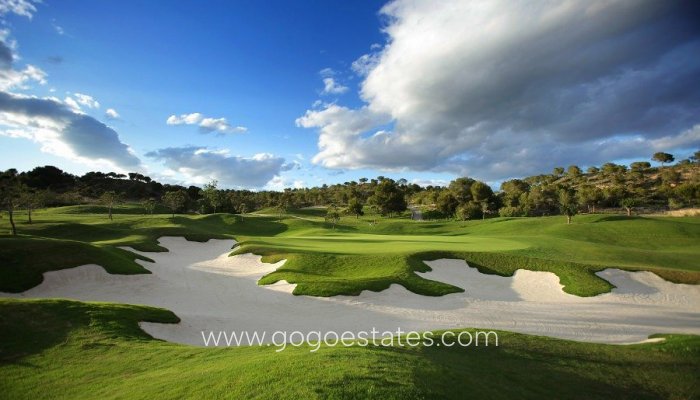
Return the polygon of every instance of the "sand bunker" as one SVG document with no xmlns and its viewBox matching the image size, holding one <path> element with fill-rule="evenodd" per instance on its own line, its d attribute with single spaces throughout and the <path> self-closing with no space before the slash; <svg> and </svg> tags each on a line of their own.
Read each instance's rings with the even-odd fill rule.
<svg viewBox="0 0 700 400">
<path fill-rule="evenodd" d="M 189 242 L 182 238 L 162 237 L 159 243 L 171 251 L 166 253 L 144 253 L 156 263 L 142 263 L 153 275 L 111 275 L 95 264 L 45 273 L 43 284 L 19 294 L 0 293 L 1 296 L 22 298 L 53 297 L 150 305 L 170 309 L 183 320 L 178 324 L 141 323 L 142 328 L 154 337 L 176 342 L 203 346 L 201 331 L 278 331 L 325 332 L 362 331 L 431 330 L 467 327 L 504 330 L 591 342 L 628 343 L 644 341 L 652 333 L 683 333 L 700 334 L 700 286 L 668 283 L 650 272 L 629 272 L 613 269 L 603 271 L 598 274 L 618 287 L 610 293 L 584 299 L 564 293 L 557 277 L 553 273 L 518 270 L 512 278 L 481 274 L 461 260 L 440 260 L 427 262 L 434 270 L 422 275 L 426 278 L 449 283 L 464 288 L 466 292 L 437 297 L 418 296 L 397 284 L 380 293 L 365 291 L 359 296 L 340 296 L 325 298 L 291 295 L 294 285 L 283 282 L 267 286 L 257 286 L 257 279 L 283 265 L 283 261 L 275 264 L 262 263 L 259 256 L 248 254 L 228 257 L 234 240 L 211 240 L 205 243 Z"/>
</svg>

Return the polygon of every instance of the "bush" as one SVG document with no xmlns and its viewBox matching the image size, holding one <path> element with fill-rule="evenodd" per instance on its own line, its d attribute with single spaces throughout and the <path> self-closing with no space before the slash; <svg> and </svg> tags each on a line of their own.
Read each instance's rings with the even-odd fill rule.
<svg viewBox="0 0 700 400">
<path fill-rule="evenodd" d="M 504 217 L 519 217 L 526 216 L 526 213 L 519 207 L 506 206 L 499 209 L 499 216 Z"/>
<path fill-rule="evenodd" d="M 444 219 L 446 218 L 445 214 L 441 213 L 440 211 L 434 210 L 428 210 L 422 212 L 422 218 L 425 220 L 429 220 Z"/>
<path fill-rule="evenodd" d="M 482 217 L 482 209 L 479 203 L 472 202 L 468 202 L 470 203 L 463 204 L 458 207 L 456 213 L 457 218 L 461 220 L 478 219 Z"/>
</svg>

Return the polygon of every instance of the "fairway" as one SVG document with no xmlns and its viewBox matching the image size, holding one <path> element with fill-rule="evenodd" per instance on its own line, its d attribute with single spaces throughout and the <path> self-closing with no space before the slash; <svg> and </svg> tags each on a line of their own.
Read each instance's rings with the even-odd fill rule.
<svg viewBox="0 0 700 400">
<path fill-rule="evenodd" d="M 306 236 L 299 237 L 287 235 L 280 237 L 256 237 L 254 241 L 250 242 L 260 246 L 270 246 L 285 252 L 311 252 L 340 255 L 399 254 L 439 250 L 440 251 L 505 251 L 528 248 L 526 244 L 513 240 L 462 235 L 456 236 L 398 235 L 386 235 L 351 233 L 330 233 L 323 236 Z"/>
<path fill-rule="evenodd" d="M 578 216 L 570 226 L 560 217 L 530 218 L 500 218 L 470 221 L 421 222 L 404 218 L 344 217 L 333 227 L 319 217 L 317 209 L 292 211 L 282 216 L 217 214 L 200 216 L 143 215 L 136 205 L 124 205 L 117 208 L 113 221 L 95 212 L 100 207 L 90 206 L 59 207 L 35 212 L 33 224 L 20 224 L 22 236 L 16 238 L 0 236 L 0 242 L 7 244 L 0 248 L 0 290 L 15 292 L 28 289 L 41 281 L 41 272 L 96 262 L 114 273 L 147 273 L 134 259 L 141 256 L 126 252 L 116 247 L 127 246 L 144 251 L 166 251 L 156 243 L 161 236 L 183 236 L 190 240 L 235 239 L 238 243 L 233 254 L 250 253 L 262 255 L 265 262 L 287 261 L 283 267 L 263 278 L 261 285 L 284 280 L 297 285 L 294 293 L 319 296 L 356 295 L 365 290 L 382 291 L 395 282 L 418 294 L 437 296 L 461 291 L 452 285 L 426 280 L 415 273 L 430 271 L 423 261 L 444 258 L 464 259 L 482 272 L 510 276 L 519 268 L 556 273 L 568 294 L 591 296 L 608 292 L 613 286 L 594 274 L 606 268 L 652 271 L 665 279 L 680 283 L 700 283 L 700 245 L 700 218 L 629 217 L 598 215 Z M 8 226 L 5 218 L 0 221 L 0 228 Z M 35 250 L 40 248 L 51 249 L 45 252 Z"/>
</svg>

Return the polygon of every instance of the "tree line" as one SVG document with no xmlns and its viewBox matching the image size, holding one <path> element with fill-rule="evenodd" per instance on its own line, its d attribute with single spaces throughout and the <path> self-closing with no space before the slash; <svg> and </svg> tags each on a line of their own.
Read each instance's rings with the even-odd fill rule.
<svg viewBox="0 0 700 400">
<path fill-rule="evenodd" d="M 505 217 L 522 216 L 566 215 L 568 221 L 579 212 L 594 213 L 602 208 L 618 208 L 630 215 L 636 210 L 644 207 L 659 210 L 700 206 L 700 151 L 690 158 L 676 163 L 673 154 L 659 152 L 651 157 L 662 165 L 654 168 L 648 161 L 633 162 L 629 166 L 610 163 L 590 167 L 585 171 L 575 165 L 555 168 L 551 173 L 504 181 L 496 192 L 484 182 L 468 177 L 457 178 L 445 186 L 420 186 L 403 179 L 395 180 L 382 176 L 311 188 L 297 188 L 280 191 L 222 190 L 214 180 L 202 187 L 162 184 L 140 173 L 119 174 L 115 173 L 89 172 L 79 177 L 52 166 L 41 166 L 25 172 L 10 169 L 0 173 L 0 201 L 3 209 L 8 212 L 14 233 L 14 212 L 19 209 L 26 210 L 29 224 L 33 210 L 42 207 L 98 203 L 105 206 L 111 220 L 113 207 L 124 202 L 140 202 L 145 213 L 152 213 L 160 207 L 165 208 L 173 215 L 182 212 L 213 213 L 245 213 L 270 208 L 281 215 L 290 210 L 311 206 L 329 206 L 328 220 L 335 224 L 341 213 L 360 217 L 369 208 L 381 215 L 388 216 L 404 213 L 409 204 L 422 208 L 423 219 L 442 219 L 453 218 L 464 220 L 501 216 Z"/>
</svg>

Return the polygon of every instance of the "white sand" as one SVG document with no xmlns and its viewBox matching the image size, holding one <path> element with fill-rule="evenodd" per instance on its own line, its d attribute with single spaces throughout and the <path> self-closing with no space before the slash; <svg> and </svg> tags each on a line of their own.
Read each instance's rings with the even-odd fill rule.
<svg viewBox="0 0 700 400">
<path fill-rule="evenodd" d="M 359 296 L 340 296 L 325 298 L 291 295 L 294 286 L 285 282 L 259 287 L 256 280 L 285 263 L 267 264 L 260 262 L 260 257 L 249 254 L 228 257 L 234 240 L 211 240 L 206 243 L 189 242 L 182 238 L 162 237 L 159 242 L 171 252 L 146 254 L 157 262 L 141 264 L 154 273 L 147 275 L 111 275 L 95 264 L 45 273 L 43 284 L 19 294 L 0 293 L 2 296 L 23 298 L 58 297 L 90 301 L 103 301 L 150 305 L 170 309 L 183 320 L 178 324 L 141 323 L 142 328 L 154 337 L 175 342 L 202 345 L 201 331 L 267 331 L 269 335 L 276 331 L 326 332 L 361 331 L 431 330 L 464 327 L 506 330 L 583 341 L 624 344 L 645 341 L 652 333 L 683 333 L 700 334 L 700 286 L 670 283 L 649 272 L 631 272 L 609 269 L 598 274 L 618 287 L 609 293 L 585 299 L 564 293 L 557 277 L 553 273 L 518 270 L 512 278 L 481 274 L 461 260 L 440 260 L 427 262 L 434 270 L 422 275 L 426 278 L 446 282 L 464 288 L 466 292 L 437 297 L 417 296 L 398 284 L 378 293 L 365 291 Z"/>
</svg>

